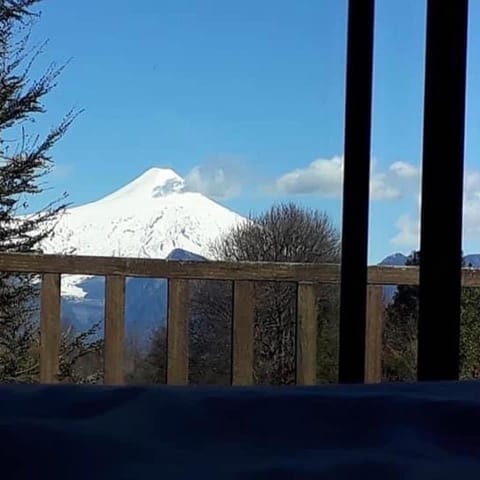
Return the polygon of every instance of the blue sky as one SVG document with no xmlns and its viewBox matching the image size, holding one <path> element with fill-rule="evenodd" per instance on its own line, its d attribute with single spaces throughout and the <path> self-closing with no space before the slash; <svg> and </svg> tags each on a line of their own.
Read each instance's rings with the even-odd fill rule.
<svg viewBox="0 0 480 480">
<path fill-rule="evenodd" d="M 74 205 L 95 200 L 128 182 L 152 166 L 171 166 L 194 187 L 242 214 L 263 210 L 275 202 L 290 200 L 328 212 L 339 227 L 341 219 L 341 185 L 343 142 L 347 0 L 244 0 L 240 2 L 220 0 L 116 0 L 64 2 L 43 1 L 43 15 L 35 29 L 34 40 L 50 39 L 38 69 L 52 60 L 69 63 L 46 102 L 48 113 L 37 123 L 40 130 L 57 122 L 72 106 L 85 110 L 53 153 L 56 167 L 49 180 L 53 196 L 66 189 Z M 421 157 L 425 20 L 425 2 L 421 0 L 377 0 L 376 14 L 372 156 L 373 160 L 370 241 L 370 262 L 375 262 L 395 251 L 408 252 L 418 245 L 419 169 Z M 480 121 L 480 52 L 480 0 L 472 0 L 470 14 L 466 166 L 466 181 L 464 249 L 468 252 L 480 251 Z M 448 168 L 448 159 L 439 159 L 439 168 Z"/>
</svg>

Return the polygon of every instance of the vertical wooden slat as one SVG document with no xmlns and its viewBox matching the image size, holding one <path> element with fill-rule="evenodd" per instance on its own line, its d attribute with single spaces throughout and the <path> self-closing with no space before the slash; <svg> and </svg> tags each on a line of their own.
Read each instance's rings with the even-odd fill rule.
<svg viewBox="0 0 480 480">
<path fill-rule="evenodd" d="M 124 376 L 125 320 L 125 277 L 121 276 L 106 276 L 105 306 L 105 330 L 104 365 L 104 384 L 124 384 Z"/>
<path fill-rule="evenodd" d="M 374 15 L 374 0 L 349 0 L 347 55 L 344 172 L 341 278 L 340 334 L 339 351 L 339 382 L 344 383 L 356 383 L 364 381 L 365 371 L 365 336 L 367 280 L 368 226 L 369 204 L 372 84 Z"/>
<path fill-rule="evenodd" d="M 299 283 L 297 291 L 297 313 L 296 346 L 296 383 L 299 385 L 315 385 L 317 382 L 317 371 L 318 311 L 316 288 L 314 284 Z"/>
<path fill-rule="evenodd" d="M 423 151 L 421 225 L 418 369 L 418 380 L 456 380 L 459 373 L 459 351 L 461 276 L 462 223 L 466 67 L 468 0 L 428 0 L 427 17 Z"/>
<path fill-rule="evenodd" d="M 169 291 L 167 336 L 168 340 L 167 357 L 167 384 L 187 385 L 189 380 L 188 357 L 188 344 L 189 340 L 188 329 L 189 293 L 189 284 L 188 280 L 180 279 L 171 279 L 169 282 Z"/>
<path fill-rule="evenodd" d="M 255 311 L 256 303 L 254 282 L 246 281 L 236 281 L 234 284 L 233 317 L 232 326 L 232 385 L 253 385 L 254 356 L 254 331 Z"/>
<path fill-rule="evenodd" d="M 366 334 L 366 348 L 365 383 L 380 383 L 382 379 L 382 359 L 383 339 L 384 317 L 384 309 L 383 286 L 368 286 Z"/>
<path fill-rule="evenodd" d="M 40 383 L 56 383 L 59 370 L 59 359 L 60 347 L 61 325 L 60 321 L 61 305 L 60 289 L 61 287 L 61 278 L 60 274 L 44 274 L 42 278 L 41 291 L 41 314 L 40 337 Z"/>
</svg>

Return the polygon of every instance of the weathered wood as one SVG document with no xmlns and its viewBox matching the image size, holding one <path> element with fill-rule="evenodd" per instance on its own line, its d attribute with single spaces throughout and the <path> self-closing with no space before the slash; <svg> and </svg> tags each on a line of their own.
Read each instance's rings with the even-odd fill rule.
<svg viewBox="0 0 480 480">
<path fill-rule="evenodd" d="M 299 385 L 315 385 L 317 382 L 317 349 L 318 333 L 317 329 L 318 319 L 318 309 L 316 288 L 315 284 L 299 283 L 297 293 L 297 313 L 296 346 L 296 383 Z"/>
<path fill-rule="evenodd" d="M 60 319 L 61 305 L 60 289 L 61 287 L 61 276 L 58 274 L 44 274 L 42 279 L 40 299 L 41 303 L 40 342 L 40 383 L 56 383 L 59 370 L 59 362 L 61 327 Z"/>
<path fill-rule="evenodd" d="M 373 285 L 418 285 L 419 279 L 419 274 L 418 267 L 402 267 L 372 266 L 368 268 L 368 284 Z M 480 270 L 477 280 L 480 284 Z"/>
<path fill-rule="evenodd" d="M 168 341 L 167 354 L 167 384 L 184 385 L 188 384 L 189 376 L 188 362 L 189 340 L 188 328 L 189 298 L 189 284 L 188 280 L 182 279 L 171 279 L 169 283 L 168 317 L 167 334 Z"/>
<path fill-rule="evenodd" d="M 232 334 L 232 385 L 253 385 L 254 356 L 254 327 L 256 302 L 255 295 L 255 287 L 253 282 L 245 281 L 236 281 L 234 284 L 234 290 Z"/>
<path fill-rule="evenodd" d="M 366 348 L 365 383 L 380 383 L 382 379 L 382 358 L 383 338 L 384 316 L 384 303 L 383 288 L 380 286 L 369 286 L 367 292 L 367 310 L 366 333 Z"/>
<path fill-rule="evenodd" d="M 76 274 L 105 276 L 114 275 L 129 277 L 168 278 L 173 279 L 238 280 L 292 282 L 309 282 L 329 284 L 338 284 L 340 279 L 340 265 L 330 264 L 314 264 L 251 262 L 185 262 L 154 259 L 135 259 L 127 258 L 28 254 L 2 253 L 0 257 L 0 272 Z M 401 267 L 371 266 L 368 270 L 368 283 L 372 285 L 419 285 L 419 267 Z M 462 272 L 462 284 L 467 287 L 480 287 L 480 269 L 464 268 Z"/>
<path fill-rule="evenodd" d="M 105 290 L 105 336 L 104 359 L 104 384 L 124 384 L 124 372 L 125 324 L 125 277 L 117 276 L 107 276 Z"/>
<path fill-rule="evenodd" d="M 0 254 L 0 271 L 43 273 L 60 273 L 104 276 L 115 275 L 130 277 L 166 278 L 175 279 L 234 280 L 279 281 L 284 282 L 302 280 L 331 283 L 339 280 L 339 265 L 289 264 L 279 263 L 235 262 L 187 262 L 152 259 L 102 257 L 51 255 L 10 254 Z"/>
</svg>

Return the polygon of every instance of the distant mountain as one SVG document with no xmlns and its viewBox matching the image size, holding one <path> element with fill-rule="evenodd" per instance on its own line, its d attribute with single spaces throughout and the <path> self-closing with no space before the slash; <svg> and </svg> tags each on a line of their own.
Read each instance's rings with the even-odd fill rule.
<svg viewBox="0 0 480 480">
<path fill-rule="evenodd" d="M 185 250 L 183 249 L 177 248 L 173 250 L 172 250 L 168 256 L 166 258 L 167 260 L 188 261 L 204 261 L 207 259 L 206 258 L 200 255 L 195 254 Z"/>
<path fill-rule="evenodd" d="M 401 253 L 396 253 L 386 257 L 386 258 L 381 261 L 378 265 L 387 266 L 403 266 L 405 265 L 408 258 L 407 256 Z"/>
<path fill-rule="evenodd" d="M 190 258 L 195 260 L 195 255 L 207 256 L 209 244 L 234 226 L 246 219 L 201 194 L 189 191 L 183 178 L 171 169 L 152 168 L 130 183 L 100 200 L 67 210 L 60 219 L 55 229 L 55 235 L 43 242 L 42 247 L 46 253 L 72 253 L 78 255 L 150 258 L 166 258 L 168 254 L 176 256 L 178 251 L 189 252 Z M 88 277 L 76 276 L 63 276 L 62 281 L 62 295 L 79 298 L 86 294 L 77 286 Z"/>
<path fill-rule="evenodd" d="M 474 268 L 480 268 L 480 254 L 469 254 L 464 257 L 464 261 L 466 266 L 470 266 Z"/>
<path fill-rule="evenodd" d="M 167 280 L 152 278 L 132 278 L 126 279 L 126 297 L 125 316 L 127 333 L 139 332 L 145 334 L 155 327 L 166 323 L 168 286 Z M 62 314 L 64 323 L 72 324 L 77 330 L 85 330 L 95 323 L 99 322 L 103 325 L 105 302 L 104 304 L 105 282 L 104 277 L 92 277 L 84 280 L 76 285 L 84 292 L 84 297 L 62 297 Z M 205 261 L 205 258 L 182 249 L 175 249 L 166 258 L 172 261 Z"/>
<path fill-rule="evenodd" d="M 149 258 L 167 259 L 173 261 L 204 261 L 208 253 L 209 244 L 234 226 L 244 221 L 244 218 L 199 193 L 189 191 L 184 180 L 172 169 L 152 168 L 130 183 L 102 199 L 67 210 L 55 228 L 55 235 L 42 244 L 45 253 L 71 253 L 79 255 Z M 99 321 L 103 326 L 105 280 L 101 277 L 63 275 L 62 280 L 62 320 L 82 330 Z M 156 325 L 165 323 L 167 312 L 167 284 L 166 279 L 126 278 L 126 321 L 127 331 L 137 330 L 146 331 Z"/>
<path fill-rule="evenodd" d="M 407 256 L 401 253 L 396 253 L 386 257 L 377 265 L 386 266 L 401 266 L 405 265 L 408 258 Z M 465 265 L 474 268 L 480 268 L 480 254 L 471 254 L 464 256 Z M 385 300 L 388 304 L 392 300 L 397 287 L 395 286 L 384 286 L 384 292 Z"/>
<path fill-rule="evenodd" d="M 386 257 L 386 258 L 381 261 L 378 265 L 389 266 L 401 266 L 405 265 L 408 258 L 407 256 L 401 253 L 396 253 Z M 480 268 L 480 254 L 470 254 L 464 256 L 465 265 L 470 266 L 474 268 Z"/>
</svg>

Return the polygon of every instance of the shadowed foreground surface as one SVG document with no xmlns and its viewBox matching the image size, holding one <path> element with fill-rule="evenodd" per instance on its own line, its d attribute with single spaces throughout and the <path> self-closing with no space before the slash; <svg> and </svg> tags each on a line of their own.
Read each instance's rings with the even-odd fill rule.
<svg viewBox="0 0 480 480">
<path fill-rule="evenodd" d="M 3 478 L 28 479 L 38 478 L 61 479 L 193 479 L 336 479 L 366 478 L 371 479 L 480 479 L 480 383 L 436 383 L 345 387 L 220 389 L 159 387 L 0 386 L 0 463 Z"/>
</svg>

